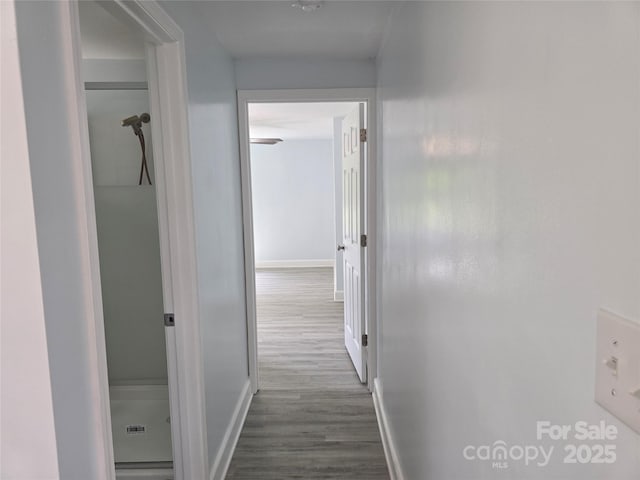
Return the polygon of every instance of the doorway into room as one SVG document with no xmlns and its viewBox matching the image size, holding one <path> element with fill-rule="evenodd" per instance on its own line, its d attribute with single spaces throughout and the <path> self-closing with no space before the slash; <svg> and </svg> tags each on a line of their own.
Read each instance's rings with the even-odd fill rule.
<svg viewBox="0 0 640 480">
<path fill-rule="evenodd" d="M 376 177 L 370 163 L 374 157 L 366 130 L 373 127 L 366 97 L 350 91 L 348 98 L 308 98 L 309 92 L 290 101 L 269 97 L 283 92 L 263 92 L 260 101 L 253 101 L 257 92 L 239 93 L 240 127 L 244 220 L 250 376 L 255 394 L 226 477 L 230 480 L 247 480 L 262 475 L 279 478 L 295 466 L 297 472 L 310 478 L 322 471 L 343 478 L 356 478 L 366 464 L 368 479 L 388 479 L 388 475 L 369 386 L 374 377 L 369 360 L 376 357 L 367 338 L 375 328 L 367 320 L 375 316 L 367 304 L 372 277 L 368 268 L 374 259 L 366 236 L 375 230 L 367 215 L 373 214 L 369 197 L 375 198 L 368 182 Z M 277 461 L 273 461 L 273 451 L 279 452 Z"/>
<path fill-rule="evenodd" d="M 183 32 L 156 3 L 136 2 L 69 2 L 67 23 L 71 26 L 70 49 L 73 53 L 73 94 L 68 100 L 78 115 L 80 200 L 77 212 L 87 220 L 87 273 L 93 300 L 88 308 L 86 329 L 90 334 L 88 349 L 96 355 L 89 364 L 95 383 L 100 420 L 93 425 L 106 475 L 124 480 L 141 477 L 158 480 L 204 478 L 208 469 L 204 439 L 206 426 L 202 382 L 199 326 L 194 236 L 193 204 L 183 201 L 192 197 L 184 65 Z M 163 65 L 177 66 L 167 71 Z"/>
<path fill-rule="evenodd" d="M 317 348 L 319 357 L 309 360 L 307 372 L 291 372 L 291 378 L 320 378 L 324 371 L 336 371 L 334 366 L 322 367 L 322 362 L 331 356 L 320 353 L 324 345 L 332 345 L 336 359 L 346 360 L 347 372 L 358 382 L 372 386 L 376 349 L 369 340 L 375 338 L 374 303 L 367 293 L 375 279 L 375 248 L 367 241 L 374 228 L 374 150 L 368 132 L 373 124 L 373 113 L 368 107 L 373 93 L 367 89 L 338 91 L 287 91 L 239 92 L 239 107 L 245 231 L 245 247 L 250 374 L 254 392 L 268 384 L 271 372 L 283 379 L 283 366 L 301 364 L 287 354 L 297 350 L 307 356 Z M 326 338 L 322 340 L 320 320 L 326 321 Z"/>
<path fill-rule="evenodd" d="M 151 122 L 157 120 L 151 116 L 146 73 L 145 39 L 95 2 L 86 1 L 79 4 L 80 23 L 94 204 L 96 218 L 108 382 L 111 429 L 116 478 L 128 478 L 132 473 L 155 472 L 163 478 L 173 478 L 173 457 L 167 350 L 163 317 L 165 311 L 155 166 Z M 115 69 L 120 77 L 116 81 Z"/>
</svg>

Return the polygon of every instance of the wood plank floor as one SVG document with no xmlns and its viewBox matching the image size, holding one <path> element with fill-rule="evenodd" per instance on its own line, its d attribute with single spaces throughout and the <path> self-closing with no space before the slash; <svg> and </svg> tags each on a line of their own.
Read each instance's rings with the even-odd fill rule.
<svg viewBox="0 0 640 480">
<path fill-rule="evenodd" d="M 333 301 L 333 274 L 331 268 L 281 269 L 258 270 L 256 275 L 260 390 L 253 400 L 226 478 L 230 480 L 263 480 L 314 479 L 376 480 L 389 478 L 371 396 L 359 380 L 344 348 L 343 329 L 343 303 Z"/>
</svg>

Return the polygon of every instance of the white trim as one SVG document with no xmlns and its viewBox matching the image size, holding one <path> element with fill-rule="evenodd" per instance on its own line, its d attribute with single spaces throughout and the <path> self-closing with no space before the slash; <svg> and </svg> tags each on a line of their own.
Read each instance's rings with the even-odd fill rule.
<svg viewBox="0 0 640 480">
<path fill-rule="evenodd" d="M 344 290 L 335 290 L 334 293 L 334 301 L 339 302 L 343 302 L 344 300 Z"/>
<path fill-rule="evenodd" d="M 210 472 L 209 480 L 223 480 L 225 478 L 243 426 L 253 398 L 250 381 L 247 380 L 238 399 L 234 412 L 227 428 L 217 455 Z"/>
<path fill-rule="evenodd" d="M 158 468 L 146 469 L 118 469 L 116 472 L 116 480 L 164 480 L 171 477 L 173 473 L 171 469 Z"/>
<path fill-rule="evenodd" d="M 150 110 L 153 118 L 154 155 L 165 310 L 176 314 L 176 327 L 164 329 L 166 334 L 175 480 L 206 478 L 208 466 L 203 367 L 201 351 L 200 328 L 191 169 L 189 145 L 184 37 L 179 27 L 155 1 L 137 0 L 116 0 L 99 4 L 141 33 L 149 43 L 147 50 Z M 87 235 L 89 252 L 88 269 L 95 298 L 86 317 L 97 349 L 97 365 L 89 365 L 101 392 L 96 397 L 96 409 L 102 413 L 102 421 L 95 427 L 104 444 L 111 436 L 105 337 L 100 291 L 100 276 L 88 132 L 83 82 L 76 81 L 73 101 L 84 118 L 80 126 L 83 161 L 84 204 L 77 207 L 88 217 Z M 70 2 L 74 25 L 70 35 L 74 50 L 74 70 L 78 80 L 81 76 L 80 38 L 77 2 Z M 114 478 L 113 449 L 110 441 L 97 456 L 97 461 L 106 462 L 109 469 L 105 478 Z"/>
<path fill-rule="evenodd" d="M 285 89 L 263 90 L 238 90 L 238 97 L 242 102 L 259 103 L 290 103 L 329 102 L 361 102 L 368 101 L 371 97 L 375 97 L 375 88 L 332 88 L 328 89 Z"/>
<path fill-rule="evenodd" d="M 165 337 L 170 405 L 172 424 L 171 432 L 174 463 L 174 469 L 177 473 L 184 470 L 182 454 L 176 456 L 175 451 L 182 452 L 180 399 L 172 385 L 178 384 L 178 357 L 175 334 L 174 330 L 165 328 Z M 169 227 L 165 174 L 166 162 L 163 148 L 159 148 L 155 141 L 152 145 L 154 155 L 155 175 L 155 184 L 159 232 L 167 232 Z M 150 80 L 148 88 L 150 111 L 153 116 L 154 120 L 150 125 L 153 138 L 163 138 L 162 123 L 155 121 L 157 106 L 160 105 L 159 91 L 155 78 L 158 74 L 155 50 L 155 46 L 147 45 L 146 59 L 147 75 Z M 171 257 L 168 235 L 159 234 L 159 238 L 162 266 L 161 270 L 164 308 L 164 312 L 173 312 L 172 261 L 165 261 Z"/>
<path fill-rule="evenodd" d="M 248 101 L 244 100 L 240 91 L 238 91 L 238 126 L 240 150 L 241 189 L 243 224 L 243 235 L 245 278 L 245 288 L 247 324 L 248 370 L 252 393 L 256 394 L 258 390 L 257 323 L 255 273 L 255 251 L 254 242 L 250 160 L 250 141 L 248 118 Z"/>
<path fill-rule="evenodd" d="M 365 206 L 367 243 L 366 258 L 366 277 L 367 282 L 365 308 L 367 334 L 369 341 L 367 348 L 367 385 L 370 392 L 374 391 L 374 381 L 378 374 L 378 328 L 379 320 L 377 310 L 378 289 L 377 284 L 377 270 L 378 229 L 377 225 L 378 209 L 378 199 L 382 191 L 378 186 L 378 170 L 377 166 L 379 161 L 377 148 L 379 139 L 376 89 L 370 89 L 366 110 L 366 127 L 368 132 L 367 149 L 367 155 L 365 164 L 366 174 L 366 202 Z"/>
<path fill-rule="evenodd" d="M 68 120 L 76 127 L 69 130 L 78 134 L 70 142 L 74 148 L 74 158 L 79 176 L 79 183 L 77 191 L 79 224 L 81 228 L 79 236 L 83 238 L 84 248 L 79 254 L 83 259 L 88 297 L 85 307 L 88 347 L 90 359 L 87 369 L 91 371 L 93 383 L 92 388 L 95 401 L 95 415 L 93 419 L 96 443 L 101 450 L 96 452 L 96 470 L 102 478 L 115 479 L 115 469 L 110 408 L 106 350 L 106 342 L 103 313 L 95 207 L 88 127 L 88 120 L 82 76 L 82 60 L 80 34 L 79 13 L 77 3 L 70 2 L 61 17 L 61 21 L 67 24 L 69 35 L 66 39 L 72 57 L 68 59 L 72 64 L 68 70 L 73 74 L 67 79 L 69 91 L 68 101 L 72 103 L 68 111 L 74 116 Z"/>
<path fill-rule="evenodd" d="M 373 380 L 377 375 L 377 348 L 376 279 L 376 251 L 377 247 L 376 218 L 377 207 L 376 146 L 378 134 L 376 124 L 376 88 L 344 88 L 334 89 L 242 90 L 238 90 L 238 111 L 243 219 L 248 350 L 249 374 L 253 393 L 258 392 L 258 360 L 255 281 L 255 255 L 254 246 L 249 137 L 248 103 L 311 102 L 367 102 L 366 127 L 369 133 L 367 145 L 366 186 L 366 214 L 368 242 L 366 257 L 366 282 L 365 316 L 369 341 L 367 349 L 367 385 L 370 391 L 374 390 Z"/>
<path fill-rule="evenodd" d="M 399 460 L 398 451 L 389 427 L 389 423 L 384 404 L 381 385 L 378 378 L 374 379 L 373 401 L 378 425 L 385 455 L 390 476 L 390 480 L 404 480 L 404 477 Z"/>
<path fill-rule="evenodd" d="M 256 269 L 267 268 L 309 268 L 330 267 L 334 267 L 335 259 L 320 259 L 318 260 L 276 260 L 256 262 L 255 267 Z"/>
<path fill-rule="evenodd" d="M 155 59 L 157 71 L 149 75 L 149 86 L 152 116 L 162 119 L 160 136 L 162 147 L 165 157 L 164 166 L 157 165 L 158 156 L 153 152 L 156 164 L 156 186 L 159 182 L 157 172 L 163 167 L 164 185 L 166 196 L 166 226 L 160 233 L 168 243 L 167 247 L 169 258 L 164 257 L 163 268 L 171 277 L 172 305 L 165 301 L 165 311 L 175 313 L 176 326 L 166 328 L 168 361 L 172 360 L 171 354 L 175 353 L 175 370 L 169 369 L 174 375 L 169 381 L 172 404 L 178 403 L 177 409 L 172 405 L 172 419 L 175 411 L 179 411 L 180 419 L 179 437 L 181 444 L 183 479 L 204 478 L 208 468 L 204 383 L 201 344 L 194 214 L 188 127 L 185 58 L 183 41 L 157 46 Z"/>
</svg>

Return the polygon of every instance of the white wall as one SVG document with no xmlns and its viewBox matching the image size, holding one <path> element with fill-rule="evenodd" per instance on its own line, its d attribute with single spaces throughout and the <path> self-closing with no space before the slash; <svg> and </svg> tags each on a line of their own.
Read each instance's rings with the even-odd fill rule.
<svg viewBox="0 0 640 480">
<path fill-rule="evenodd" d="M 1 286 L 0 409 L 0 478 L 16 480 L 59 479 L 49 364 L 46 341 L 45 321 L 39 264 L 29 156 L 17 43 L 14 2 L 0 2 L 1 57 L 3 64 L 1 70 L 1 92 L 2 116 L 12 120 L 2 122 L 0 146 L 1 193 L 0 204 Z"/>
<path fill-rule="evenodd" d="M 406 479 L 498 478 L 631 480 L 640 476 L 640 438 L 593 401 L 596 311 L 601 305 L 640 321 L 640 153 L 638 144 L 640 71 L 639 5 L 631 3 L 551 3 L 411 2 L 396 8 L 379 58 L 378 81 L 384 125 L 381 177 L 385 202 L 381 213 L 383 357 L 381 372 L 383 398 Z M 543 468 L 510 461 L 509 471 L 493 470 L 490 463 L 464 461 L 462 451 L 466 445 L 492 445 L 495 440 L 535 446 L 537 420 L 566 424 L 605 421 L 619 428 L 615 465 L 563 465 L 563 442 L 555 443 L 557 450 L 549 466 Z"/>
<path fill-rule="evenodd" d="M 185 32 L 191 151 L 194 192 L 200 311 L 202 340 L 203 344 L 208 443 L 210 462 L 214 461 L 242 390 L 248 381 L 243 245 L 236 93 L 233 64 L 216 41 L 207 24 L 202 22 L 194 5 L 189 2 L 163 2 L 163 6 Z"/>
<path fill-rule="evenodd" d="M 332 141 L 328 139 L 288 140 L 275 145 L 251 145 L 251 164 L 255 253 L 257 266 L 266 266 L 274 262 L 300 262 L 316 260 L 331 262 L 334 258 L 334 190 Z"/>
<path fill-rule="evenodd" d="M 76 204 L 84 202 L 77 149 L 79 131 L 66 104 L 73 84 L 72 54 L 69 43 L 69 27 L 62 20 L 70 4 L 63 2 L 20 2 L 16 4 L 18 38 L 28 139 L 44 312 L 46 329 L 60 479 L 105 479 L 114 466 L 105 464 L 100 454 L 105 440 L 95 430 L 102 420 L 98 380 L 91 375 L 95 366 L 95 347 L 86 342 L 92 335 L 87 317 L 93 299 L 88 270 L 87 219 L 77 213 Z M 197 249 L 206 385 L 208 443 L 210 460 L 214 460 L 242 389 L 248 383 L 239 173 L 235 89 L 232 62 L 223 53 L 189 4 L 179 3 L 166 7 L 186 32 L 187 68 L 197 231 Z M 35 460 L 52 469 L 49 455 Z M 48 438 L 43 425 L 43 441 Z"/>
<path fill-rule="evenodd" d="M 101 278 L 109 380 L 110 386 L 124 383 L 167 384 L 167 360 L 163 317 L 164 313 L 156 200 L 154 186 L 143 185 L 138 187 L 124 186 L 95 186 L 96 219 L 97 223 Z"/>
<path fill-rule="evenodd" d="M 160 263 L 160 251 L 155 189 L 143 176 L 143 185 L 138 185 L 141 157 L 140 144 L 131 127 L 123 128 L 120 123 L 123 118 L 149 111 L 148 94 L 146 90 L 86 91 L 100 262 L 100 268 L 109 379 L 110 385 L 126 382 L 167 384 L 167 362 L 164 325 L 162 320 L 164 311 Z M 147 161 L 151 178 L 155 184 L 151 131 L 149 124 L 144 124 L 142 128 L 145 136 Z"/>
<path fill-rule="evenodd" d="M 146 64 L 145 60 L 128 59 L 90 59 L 84 58 L 82 64 L 83 80 L 86 82 L 144 82 L 147 80 L 146 75 Z"/>
<path fill-rule="evenodd" d="M 97 379 L 92 376 L 97 366 L 96 346 L 89 343 L 93 335 L 91 318 L 95 292 L 90 282 L 88 234 L 93 230 L 90 221 L 76 206 L 85 202 L 81 166 L 81 155 L 77 148 L 81 133 L 75 120 L 77 113 L 68 107 L 68 99 L 75 87 L 72 66 L 73 53 L 69 41 L 69 25 L 64 22 L 65 12 L 71 5 L 65 2 L 16 2 L 17 31 L 35 215 L 42 294 L 46 332 L 60 479 L 103 479 L 114 468 L 101 456 L 106 439 L 99 430 L 104 421 L 100 406 L 100 391 Z M 31 460 L 39 462 L 41 457 Z"/>
<path fill-rule="evenodd" d="M 123 127 L 121 121 L 125 118 L 145 112 L 149 112 L 149 100 L 147 90 L 97 90 L 93 91 L 85 91 L 89 129 L 93 180 L 94 186 L 107 187 L 138 187 L 142 153 L 138 137 L 134 133 L 132 127 Z M 153 140 L 151 134 L 151 122 L 142 125 L 146 148 L 146 157 L 150 176 L 154 184 Z M 143 185 L 148 185 L 146 175 L 143 175 Z M 156 119 L 152 117 L 152 122 Z"/>
<path fill-rule="evenodd" d="M 234 62 L 238 89 L 242 90 L 255 89 L 298 89 L 374 87 L 376 80 L 375 63 L 371 60 L 315 60 L 271 58 L 259 58 L 254 59 L 238 59 Z"/>
</svg>

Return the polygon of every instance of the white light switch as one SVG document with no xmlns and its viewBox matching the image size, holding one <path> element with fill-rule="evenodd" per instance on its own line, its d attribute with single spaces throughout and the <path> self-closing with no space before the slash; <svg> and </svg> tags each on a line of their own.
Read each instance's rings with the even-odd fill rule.
<svg viewBox="0 0 640 480">
<path fill-rule="evenodd" d="M 640 433 L 640 324 L 631 321 L 605 310 L 600 310 L 598 314 L 596 378 L 596 386 L 595 401 L 637 432 Z"/>
</svg>

